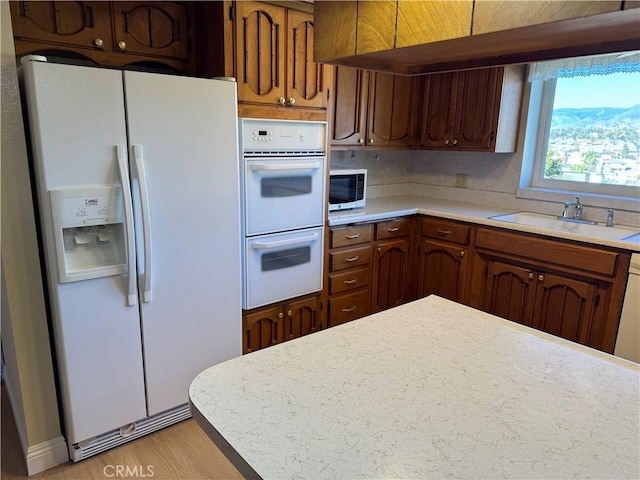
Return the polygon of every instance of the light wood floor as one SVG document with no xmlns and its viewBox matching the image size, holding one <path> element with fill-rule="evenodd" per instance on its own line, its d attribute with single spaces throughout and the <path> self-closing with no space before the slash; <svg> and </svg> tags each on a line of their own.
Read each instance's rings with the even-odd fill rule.
<svg viewBox="0 0 640 480">
<path fill-rule="evenodd" d="M 148 478 L 156 480 L 190 480 L 243 479 L 240 474 L 204 433 L 192 418 L 92 457 L 76 464 L 70 462 L 53 468 L 30 477 L 26 476 L 26 466 L 20 452 L 19 442 L 14 420 L 4 386 L 3 385 L 1 400 L 1 480 L 11 480 L 29 478 L 35 480 L 45 479 L 68 480 L 88 480 L 113 478 L 119 480 L 123 478 Z M 128 466 L 134 477 L 115 476 L 117 465 L 121 465 L 121 472 L 125 472 Z"/>
</svg>

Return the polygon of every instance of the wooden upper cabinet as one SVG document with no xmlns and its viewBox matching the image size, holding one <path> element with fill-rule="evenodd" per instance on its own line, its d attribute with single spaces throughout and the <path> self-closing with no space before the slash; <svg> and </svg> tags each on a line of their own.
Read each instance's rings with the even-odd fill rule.
<svg viewBox="0 0 640 480">
<path fill-rule="evenodd" d="M 425 76 L 423 87 L 422 108 L 418 148 L 435 149 L 452 149 L 499 152 L 513 152 L 516 148 L 518 128 L 524 82 L 524 67 L 518 66 L 471 70 Z"/>
<path fill-rule="evenodd" d="M 334 84 L 332 101 L 333 105 L 330 125 L 331 133 L 331 143 L 333 147 L 344 146 L 360 146 L 364 145 L 366 130 L 367 98 L 368 88 L 368 71 L 347 67 L 336 67 L 333 74 Z"/>
<path fill-rule="evenodd" d="M 334 83 L 333 108 L 331 126 L 331 138 L 332 146 L 339 148 L 343 147 L 412 148 L 415 142 L 416 119 L 414 106 L 418 92 L 417 84 L 420 80 L 415 77 L 406 77 L 377 72 L 373 72 L 347 67 L 336 67 L 334 71 Z"/>
<path fill-rule="evenodd" d="M 470 36 L 471 32 L 473 5 L 473 0 L 444 1 L 440 0 L 418 1 L 405 1 L 397 0 L 397 28 L 395 48 L 424 44 Z"/>
<path fill-rule="evenodd" d="M 193 42 L 194 33 L 191 26 L 193 13 L 191 2 L 135 2 L 21 1 L 10 4 L 17 56 L 36 52 L 45 54 L 53 50 L 58 56 L 67 53 L 78 54 L 104 66 L 119 67 L 134 63 L 151 62 L 168 66 L 182 73 L 193 73 L 195 69 L 195 58 Z"/>
<path fill-rule="evenodd" d="M 113 2 L 114 46 L 115 51 L 139 54 L 139 55 L 167 57 L 185 60 L 189 58 L 191 49 L 189 32 L 192 14 L 190 2 Z"/>
<path fill-rule="evenodd" d="M 243 101 L 275 104 L 284 103 L 285 87 L 284 66 L 285 8 L 262 3 L 248 1 L 235 3 L 236 30 L 235 49 L 237 57 L 236 66 L 239 100 Z"/>
<path fill-rule="evenodd" d="M 497 134 L 497 119 L 500 102 L 500 90 L 499 85 L 502 80 L 504 69 L 500 68 L 486 69 L 472 70 L 460 72 L 460 82 L 457 93 L 456 106 L 456 125 L 453 140 L 460 149 L 470 148 L 491 150 Z"/>
<path fill-rule="evenodd" d="M 425 78 L 420 147 L 490 150 L 497 134 L 497 112 L 500 102 L 499 82 L 501 82 L 503 69 L 495 68 L 429 75 Z"/>
<path fill-rule="evenodd" d="M 583 17 L 621 10 L 623 2 L 615 0 L 585 1 L 563 0 L 532 1 L 522 0 L 518 1 L 510 0 L 476 0 L 473 15 L 473 35 L 499 31 Z M 510 14 L 505 14 L 508 10 Z"/>
<path fill-rule="evenodd" d="M 238 101 L 273 105 L 319 108 L 326 108 L 327 101 L 324 70 L 324 66 L 313 62 L 314 31 L 313 14 L 259 2 L 235 2 L 236 33 L 235 42 L 236 64 L 236 74 L 238 82 Z"/>
<path fill-rule="evenodd" d="M 412 148 L 415 141 L 415 108 L 417 92 L 416 84 L 420 80 L 415 77 L 407 77 L 378 72 L 370 72 L 368 110 L 368 129 L 366 141 L 366 146 Z"/>
<path fill-rule="evenodd" d="M 312 14 L 289 9 L 287 15 L 287 86 L 286 95 L 288 104 L 304 107 L 326 108 L 327 103 L 325 71 L 327 67 L 314 61 L 313 57 L 315 28 Z"/>
<path fill-rule="evenodd" d="M 49 43 L 60 47 L 69 46 L 100 51 L 110 47 L 112 41 L 110 7 L 109 2 L 71 1 L 11 1 L 10 6 L 14 38 Z M 21 55 L 24 51 L 17 51 L 16 55 Z"/>
<path fill-rule="evenodd" d="M 357 39 L 356 54 L 363 54 L 383 50 L 393 49 L 395 45 L 396 21 L 396 0 L 361 0 L 357 2 L 357 16 L 356 23 Z"/>
</svg>

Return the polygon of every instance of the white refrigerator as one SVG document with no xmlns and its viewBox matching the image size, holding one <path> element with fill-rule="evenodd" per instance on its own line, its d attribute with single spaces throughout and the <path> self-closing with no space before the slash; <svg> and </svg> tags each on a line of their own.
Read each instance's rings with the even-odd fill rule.
<svg viewBox="0 0 640 480">
<path fill-rule="evenodd" d="M 47 63 L 45 59 L 24 61 L 20 74 L 28 118 L 52 322 L 66 436 L 72 460 L 76 461 L 189 417 L 188 386 L 201 370 L 241 354 L 241 293 L 237 98 L 235 82 Z"/>
</svg>

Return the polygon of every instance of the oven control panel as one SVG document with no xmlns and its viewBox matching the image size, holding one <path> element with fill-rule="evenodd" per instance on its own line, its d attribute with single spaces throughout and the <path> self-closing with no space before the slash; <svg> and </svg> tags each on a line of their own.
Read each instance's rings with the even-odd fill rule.
<svg viewBox="0 0 640 480">
<path fill-rule="evenodd" d="M 239 120 L 239 130 L 242 152 L 261 151 L 325 151 L 327 142 L 327 122 L 278 120 L 243 118 Z"/>
</svg>

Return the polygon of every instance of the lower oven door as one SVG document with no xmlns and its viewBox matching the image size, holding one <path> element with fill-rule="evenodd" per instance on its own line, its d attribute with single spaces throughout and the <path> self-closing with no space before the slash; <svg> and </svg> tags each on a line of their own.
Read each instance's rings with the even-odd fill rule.
<svg viewBox="0 0 640 480">
<path fill-rule="evenodd" d="M 249 236 L 310 227 L 323 224 L 325 204 L 325 157 L 293 157 L 287 158 L 278 157 L 274 158 L 245 159 L 244 175 L 244 215 L 245 235 Z"/>
<path fill-rule="evenodd" d="M 323 256 L 323 226 L 283 233 L 264 235 L 245 239 L 245 257 L 244 261 L 245 275 L 243 298 L 243 309 L 249 309 L 321 290 L 322 286 Z"/>
</svg>

